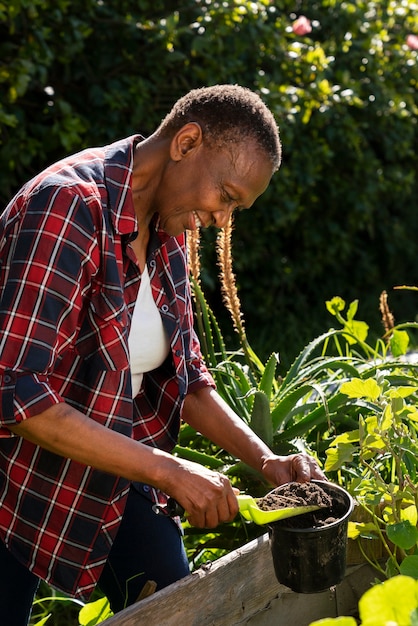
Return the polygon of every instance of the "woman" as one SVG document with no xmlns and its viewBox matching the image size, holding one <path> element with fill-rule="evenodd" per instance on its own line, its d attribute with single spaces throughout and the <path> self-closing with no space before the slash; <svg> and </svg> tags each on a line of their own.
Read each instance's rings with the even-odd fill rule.
<svg viewBox="0 0 418 626">
<path fill-rule="evenodd" d="M 40 577 L 69 594 L 87 599 L 97 583 L 108 596 L 114 612 L 135 601 L 146 580 L 156 580 L 159 589 L 189 573 L 178 525 L 168 517 L 155 515 L 151 506 L 173 496 L 184 508 L 192 525 L 211 528 L 235 518 L 239 506 L 227 477 L 172 455 L 181 419 L 260 472 L 273 484 L 324 477 L 314 460 L 304 455 L 276 456 L 221 399 L 204 364 L 193 327 L 184 232 L 211 225 L 222 228 L 234 210 L 250 208 L 266 188 L 282 157 L 278 130 L 272 115 L 257 95 L 239 86 L 220 85 L 193 91 L 181 98 L 151 137 L 133 136 L 105 147 L 85 150 L 46 169 L 23 187 L 1 216 L 0 313 L 0 407 L 0 467 L 1 475 L 0 541 L 0 613 L 9 626 L 26 624 Z M 19 588 L 19 607 L 7 599 Z"/>
</svg>

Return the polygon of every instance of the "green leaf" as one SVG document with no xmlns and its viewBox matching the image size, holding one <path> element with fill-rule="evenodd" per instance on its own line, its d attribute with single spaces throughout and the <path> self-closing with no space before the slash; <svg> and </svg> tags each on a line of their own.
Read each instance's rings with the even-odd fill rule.
<svg viewBox="0 0 418 626">
<path fill-rule="evenodd" d="M 341 297 L 337 296 L 335 296 L 330 300 L 326 301 L 326 307 L 329 313 L 333 315 L 335 315 L 339 312 L 344 310 L 345 306 L 345 302 Z"/>
<path fill-rule="evenodd" d="M 378 534 L 378 526 L 372 522 L 351 522 L 351 520 L 348 524 L 348 538 L 352 539 L 356 539 L 360 537 L 369 538 L 367 539 L 375 538 Z"/>
<path fill-rule="evenodd" d="M 343 329 L 350 334 L 346 337 L 349 344 L 355 344 L 357 340 L 363 342 L 366 340 L 368 334 L 369 326 L 364 322 L 353 320 L 348 320 Z M 350 336 L 350 335 L 354 335 L 354 338 Z"/>
<path fill-rule="evenodd" d="M 342 384 L 340 389 L 341 393 L 343 393 L 352 398 L 367 398 L 371 400 L 376 400 L 380 395 L 382 390 L 381 388 L 374 379 L 363 380 L 359 378 L 355 378 L 350 381 Z"/>
<path fill-rule="evenodd" d="M 341 434 L 336 437 L 335 438 L 332 443 L 331 446 L 337 446 L 341 444 L 354 443 L 359 442 L 359 429 L 347 432 Z"/>
<path fill-rule="evenodd" d="M 254 394 L 254 402 L 250 422 L 250 426 L 252 429 L 266 444 L 270 446 L 273 440 L 273 429 L 271 416 L 269 399 L 263 391 L 256 391 Z"/>
<path fill-rule="evenodd" d="M 418 581 L 406 576 L 400 575 L 389 579 L 381 584 L 376 585 L 364 593 L 359 602 L 359 610 L 362 626 L 382 626 L 391 623 L 401 626 L 410 626 L 410 614 L 418 607 Z"/>
<path fill-rule="evenodd" d="M 418 531 L 416 527 L 412 526 L 408 519 L 399 523 L 387 525 L 386 529 L 389 540 L 396 545 L 405 550 L 412 548 L 418 541 Z"/>
<path fill-rule="evenodd" d="M 109 617 L 113 614 L 110 608 L 108 599 L 104 597 L 92 602 L 88 603 L 80 610 L 79 615 L 79 622 L 80 626 L 95 626 Z"/>
<path fill-rule="evenodd" d="M 400 565 L 400 571 L 403 575 L 411 577 L 418 580 L 418 555 L 407 555 L 403 560 Z"/>
<path fill-rule="evenodd" d="M 180 457 L 200 464 L 208 467 L 215 470 L 221 468 L 225 464 L 224 461 L 216 457 L 184 446 L 176 445 L 173 452 Z"/>
<path fill-rule="evenodd" d="M 279 358 L 277 353 L 273 353 L 270 357 L 264 369 L 259 385 L 259 390 L 264 392 L 269 399 L 271 397 L 277 364 L 279 363 Z"/>
<path fill-rule="evenodd" d="M 43 618 L 39 621 L 34 624 L 34 626 L 44 626 L 47 622 L 51 616 L 53 614 L 48 614 L 47 616 Z"/>
<path fill-rule="evenodd" d="M 326 450 L 326 456 L 327 456 L 324 468 L 325 472 L 331 471 L 335 471 L 341 468 L 344 463 L 352 461 L 354 453 L 357 451 L 357 447 L 353 446 L 352 444 L 346 443 L 342 443 L 335 447 L 331 447 Z"/>
<path fill-rule="evenodd" d="M 358 301 L 357 299 L 350 303 L 350 304 L 347 311 L 347 320 L 353 320 L 357 312 L 358 308 Z"/>
<path fill-rule="evenodd" d="M 390 338 L 390 347 L 392 354 L 396 357 L 406 354 L 408 348 L 409 342 L 409 334 L 405 331 L 395 329 L 392 334 Z"/>
</svg>

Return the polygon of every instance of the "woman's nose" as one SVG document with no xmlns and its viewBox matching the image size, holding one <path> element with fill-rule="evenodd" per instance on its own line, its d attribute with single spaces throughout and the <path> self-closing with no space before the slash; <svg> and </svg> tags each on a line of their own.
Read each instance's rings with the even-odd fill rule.
<svg viewBox="0 0 418 626">
<path fill-rule="evenodd" d="M 232 209 L 227 209 L 229 210 L 222 209 L 224 210 L 214 212 L 213 214 L 213 218 L 214 224 L 217 228 L 224 228 L 228 223 L 230 218 L 233 211 Z"/>
</svg>

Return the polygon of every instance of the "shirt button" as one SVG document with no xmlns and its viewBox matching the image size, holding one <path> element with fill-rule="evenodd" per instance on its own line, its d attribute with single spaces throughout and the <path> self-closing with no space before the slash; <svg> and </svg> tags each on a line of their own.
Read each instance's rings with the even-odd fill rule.
<svg viewBox="0 0 418 626">
<path fill-rule="evenodd" d="M 150 491 L 150 486 L 148 485 L 143 485 L 143 490 L 145 493 L 149 493 Z"/>
<path fill-rule="evenodd" d="M 163 306 L 162 304 L 161 310 L 163 313 L 167 313 L 169 309 L 168 305 L 164 304 Z"/>
<path fill-rule="evenodd" d="M 179 357 L 180 357 L 182 353 L 181 350 L 176 350 L 175 353 L 176 356 Z"/>
<path fill-rule="evenodd" d="M 149 263 L 150 267 L 154 268 L 156 266 L 156 262 L 153 258 Z"/>
<path fill-rule="evenodd" d="M 5 384 L 8 384 L 12 382 L 12 378 L 9 374 L 5 374 L 3 378 Z"/>
</svg>

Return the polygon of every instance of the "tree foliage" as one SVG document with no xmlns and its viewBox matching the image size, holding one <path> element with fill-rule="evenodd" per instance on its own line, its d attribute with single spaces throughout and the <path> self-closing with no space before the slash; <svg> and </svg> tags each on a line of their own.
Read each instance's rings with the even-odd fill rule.
<svg viewBox="0 0 418 626">
<path fill-rule="evenodd" d="M 417 182 L 417 51 L 406 45 L 407 34 L 418 34 L 417 2 L 410 0 L 326 0 L 304 3 L 300 0 L 256 1 L 164 0 L 0 0 L 0 192 L 3 205 L 25 180 L 48 163 L 88 145 L 98 145 L 135 132 L 150 133 L 177 98 L 192 87 L 223 82 L 244 84 L 259 92 L 279 120 L 284 147 L 284 165 L 254 209 L 237 216 L 233 241 L 235 265 L 250 340 L 257 350 L 280 350 L 291 357 L 327 322 L 324 301 L 337 293 L 349 301 L 358 297 L 364 305 L 362 316 L 378 320 L 378 294 L 387 288 L 398 322 L 414 315 L 417 306 L 411 294 L 389 292 L 395 284 L 417 284 L 415 241 Z M 211 243 L 214 235 L 206 236 L 204 283 L 210 297 L 215 297 L 216 272 Z M 293 33 L 292 24 L 302 13 L 311 21 L 312 31 L 304 36 Z"/>
</svg>

